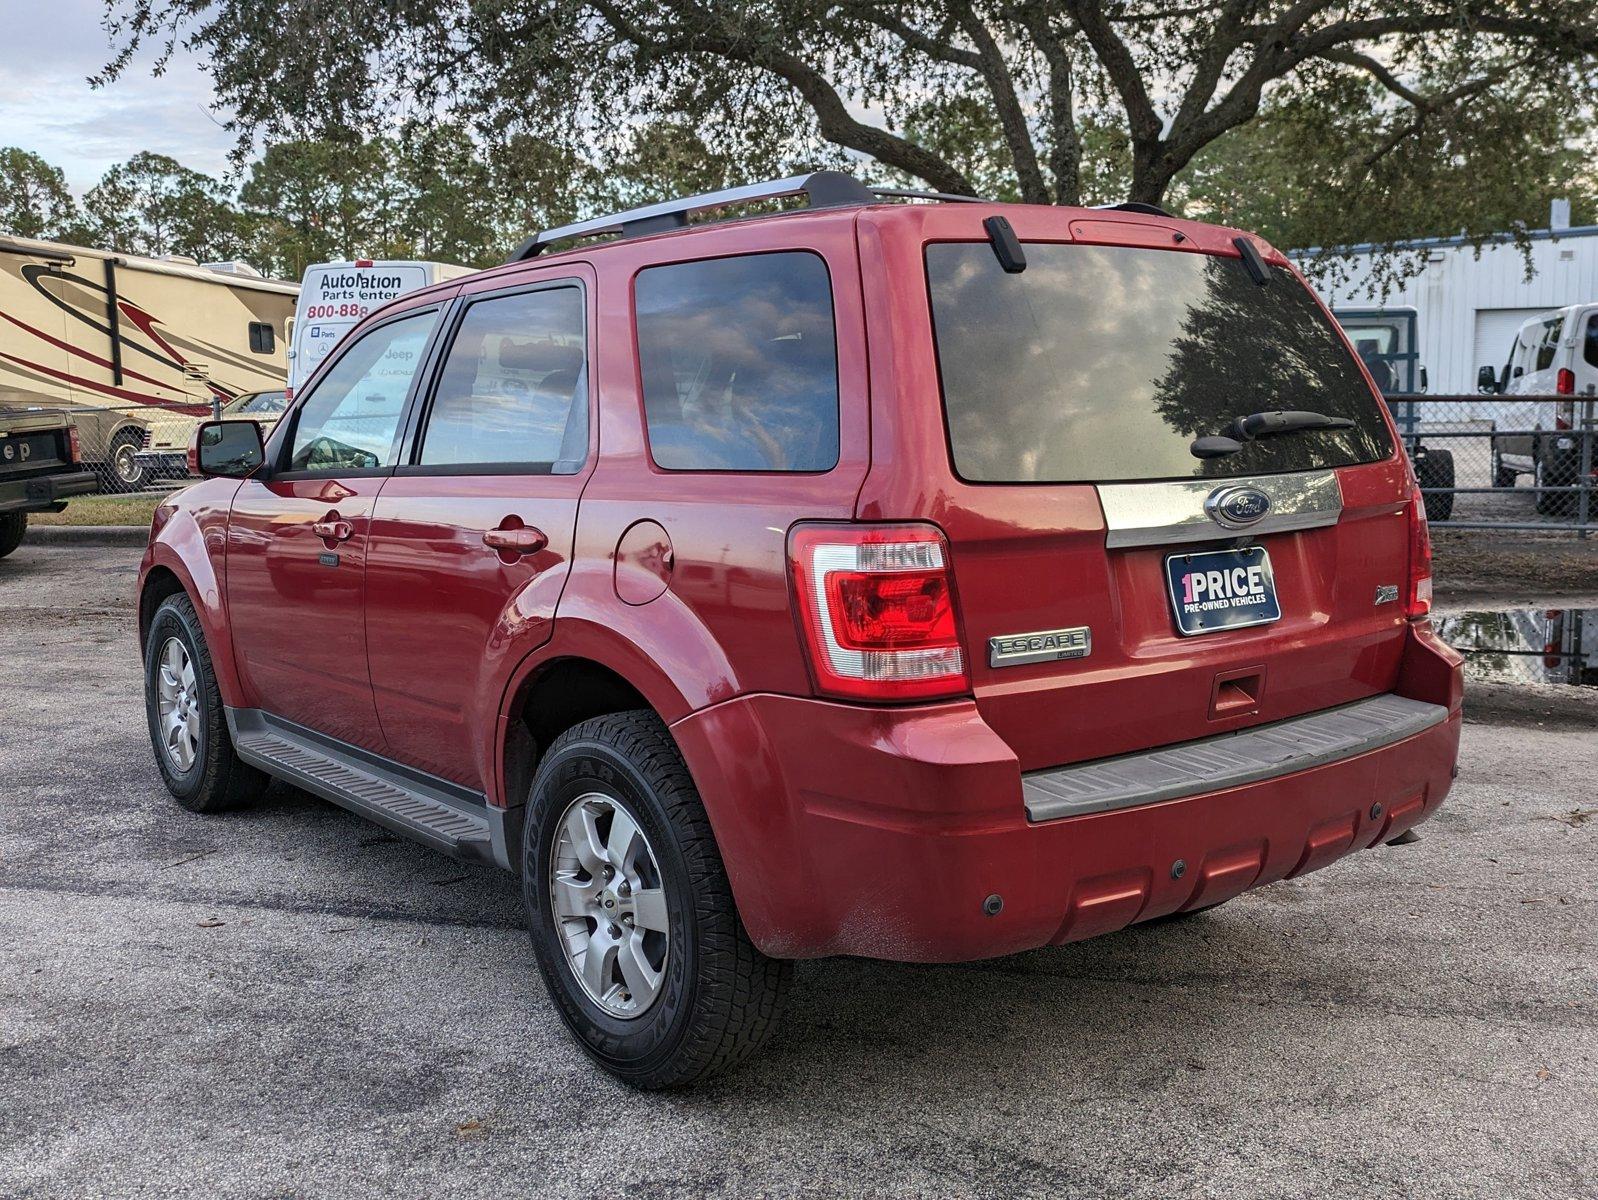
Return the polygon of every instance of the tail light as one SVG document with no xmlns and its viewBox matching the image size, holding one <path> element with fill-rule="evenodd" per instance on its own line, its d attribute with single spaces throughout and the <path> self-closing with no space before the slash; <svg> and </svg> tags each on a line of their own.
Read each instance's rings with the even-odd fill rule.
<svg viewBox="0 0 1598 1200">
<path fill-rule="evenodd" d="M 1556 372 L 1555 392 L 1560 395 L 1573 395 L 1575 390 L 1575 374 L 1570 368 L 1561 368 Z"/>
<path fill-rule="evenodd" d="M 1432 598 L 1432 549 L 1423 496 L 1418 485 L 1412 483 L 1409 519 L 1409 567 L 1406 600 L 1406 614 L 1411 620 L 1429 617 Z"/>
<path fill-rule="evenodd" d="M 854 699 L 901 701 L 954 695 L 970 690 L 945 540 L 937 529 L 921 525 L 881 525 L 808 524 L 795 526 L 789 537 L 789 556 L 802 635 L 819 692 Z"/>
<path fill-rule="evenodd" d="M 68 424 L 68 462 L 74 464 L 81 461 L 81 444 L 79 431 L 74 421 Z"/>
</svg>

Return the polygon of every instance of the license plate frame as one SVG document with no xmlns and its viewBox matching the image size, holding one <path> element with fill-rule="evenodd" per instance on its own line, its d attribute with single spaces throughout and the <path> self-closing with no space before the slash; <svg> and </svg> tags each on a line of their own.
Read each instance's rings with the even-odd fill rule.
<svg viewBox="0 0 1598 1200">
<path fill-rule="evenodd" d="M 1271 624 L 1281 620 L 1282 613 L 1268 551 L 1258 544 L 1234 549 L 1182 552 L 1167 555 L 1164 562 L 1166 588 L 1178 634 L 1186 638 Z M 1263 588 L 1255 588 L 1255 583 L 1262 580 Z"/>
</svg>

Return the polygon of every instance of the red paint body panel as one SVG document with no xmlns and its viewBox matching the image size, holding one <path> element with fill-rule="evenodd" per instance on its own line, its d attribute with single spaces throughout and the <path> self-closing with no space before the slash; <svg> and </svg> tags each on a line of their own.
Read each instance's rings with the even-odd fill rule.
<svg viewBox="0 0 1598 1200">
<path fill-rule="evenodd" d="M 977 959 L 1085 938 L 1175 911 L 1218 903 L 1248 888 L 1303 873 L 1402 832 L 1434 812 L 1451 785 L 1462 719 L 1456 705 L 1445 723 L 1397 744 L 1326 766 L 1191 798 L 1031 825 L 1024 816 L 1019 763 L 970 700 L 888 711 L 786 697 L 748 696 L 695 714 L 672 727 L 708 806 L 744 922 L 756 944 L 769 954 L 793 958 L 843 954 L 926 962 Z M 1411 698 L 1444 703 L 1451 653 L 1421 631 L 1406 637 L 1405 660 L 1435 660 L 1444 690 Z M 995 893 L 1004 899 L 1000 915 L 986 916 L 982 902 Z M 1178 880 L 1170 869 L 1178 859 L 1189 868 Z"/>
<path fill-rule="evenodd" d="M 227 537 L 226 589 L 232 640 L 246 703 L 379 754 L 387 749 L 379 727 L 366 660 L 364 589 L 366 551 L 374 502 L 387 478 L 380 475 L 259 482 L 246 479 L 234 496 Z M 317 536 L 311 525 L 326 520 L 348 521 L 353 534 L 341 543 Z M 337 566 L 324 565 L 323 554 L 337 555 Z"/>
<path fill-rule="evenodd" d="M 952 471 L 934 356 L 923 254 L 928 240 L 982 240 L 981 219 L 1002 211 L 1023 241 L 1087 241 L 1236 256 L 1235 231 L 1137 214 L 978 204 L 850 207 L 703 226 L 515 264 L 412 294 L 367 319 L 349 338 L 398 310 L 552 277 L 581 276 L 589 306 L 590 458 L 575 476 L 394 473 L 335 480 L 205 482 L 181 492 L 153 535 L 143 572 L 170 567 L 197 600 L 228 705 L 264 708 L 506 803 L 507 734 L 521 689 L 549 665 L 580 659 L 620 675 L 669 725 L 704 799 L 747 929 L 768 954 L 796 957 L 844 953 L 923 961 L 979 958 L 1090 936 L 1320 867 L 1429 817 L 1447 792 L 1458 747 L 1460 659 L 1392 604 L 1372 604 L 1377 586 L 1406 582 L 1408 466 L 1402 456 L 1338 471 L 1343 515 L 1328 528 L 1266 535 L 1284 615 L 1278 624 L 1184 639 L 1174 633 L 1159 549 L 1106 550 L 1106 520 L 1093 485 L 967 485 Z M 837 333 L 840 462 L 819 474 L 669 472 L 648 451 L 632 317 L 637 272 L 667 262 L 796 249 L 821 255 L 830 275 Z M 930 521 L 946 535 L 970 677 L 970 694 L 935 703 L 872 706 L 818 700 L 795 619 L 786 543 L 796 521 Z M 1022 772 L 1212 735 L 1391 692 L 1446 706 L 1449 720 L 1407 741 L 1327 766 L 1209 795 L 1032 825 L 1022 804 Z M 1091 657 L 993 670 L 984 652 L 989 636 L 1077 625 L 1093 629 Z M 510 519 L 543 530 L 549 544 L 522 559 L 494 552 L 481 536 Z M 353 527 L 336 570 L 318 562 L 326 546 L 308 527 L 335 511 Z M 982 901 L 997 892 L 1003 912 L 985 916 Z"/>
</svg>

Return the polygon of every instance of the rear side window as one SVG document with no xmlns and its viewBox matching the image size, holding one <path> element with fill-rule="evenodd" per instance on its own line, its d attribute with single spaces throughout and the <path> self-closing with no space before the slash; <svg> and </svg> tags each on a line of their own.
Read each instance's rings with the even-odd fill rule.
<svg viewBox="0 0 1598 1200">
<path fill-rule="evenodd" d="M 1269 286 L 1255 284 L 1239 259 L 1130 247 L 1028 243 L 1024 272 L 1007 275 L 986 242 L 928 245 L 926 256 L 939 367 L 954 465 L 959 476 L 973 482 L 1096 482 L 1239 476 L 1341 466 L 1386 458 L 1393 448 L 1377 401 L 1337 332 L 1307 289 L 1285 269 L 1275 268 Z M 1189 443 L 1201 436 L 1222 434 L 1237 416 L 1278 409 L 1307 410 L 1354 420 L 1353 428 L 1293 433 L 1258 439 L 1228 457 L 1204 460 L 1192 456 Z"/>
<path fill-rule="evenodd" d="M 588 440 L 587 377 L 585 361 L 583 293 L 577 286 L 563 286 L 477 301 L 467 309 L 448 351 L 423 434 L 419 463 L 431 466 L 501 463 L 547 468 L 555 472 L 576 471 L 586 456 Z"/>
<path fill-rule="evenodd" d="M 337 361 L 306 400 L 297 417 L 290 464 L 291 470 L 364 470 L 393 466 L 405 400 L 437 315 L 430 311 L 386 324 L 360 337 Z"/>
<path fill-rule="evenodd" d="M 807 252 L 781 252 L 646 268 L 637 277 L 635 295 L 638 350 L 651 455 L 658 465 L 670 470 L 807 472 L 829 470 L 838 460 L 839 422 L 836 342 L 829 276 L 822 258 Z"/>
<path fill-rule="evenodd" d="M 1583 340 L 1583 353 L 1584 361 L 1591 366 L 1598 367 L 1598 313 L 1589 317 L 1586 322 Z"/>
<path fill-rule="evenodd" d="M 1539 371 L 1549 370 L 1553 365 L 1556 357 L 1558 343 L 1563 324 L 1563 315 L 1544 323 L 1541 342 L 1537 346 L 1534 370 Z"/>
</svg>

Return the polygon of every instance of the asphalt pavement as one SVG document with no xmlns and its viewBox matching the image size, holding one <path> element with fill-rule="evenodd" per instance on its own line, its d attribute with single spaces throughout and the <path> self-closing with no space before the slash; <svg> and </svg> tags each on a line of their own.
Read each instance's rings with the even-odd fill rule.
<svg viewBox="0 0 1598 1200">
<path fill-rule="evenodd" d="M 1467 724 L 1460 780 L 1417 844 L 1362 853 L 1318 873 L 1253 892 L 1208 915 L 998 961 L 946 968 L 835 960 L 801 964 L 784 1027 L 763 1055 L 739 1072 L 690 1093 L 640 1095 L 598 1073 L 565 1035 L 537 977 L 512 878 L 448 860 L 281 785 L 252 811 L 210 819 L 181 811 L 162 789 L 145 732 L 132 610 L 136 548 L 37 542 L 0 563 L 0 1196 L 815 1196 L 1592 1197 L 1598 1194 L 1598 731 L 1578 722 Z"/>
</svg>

